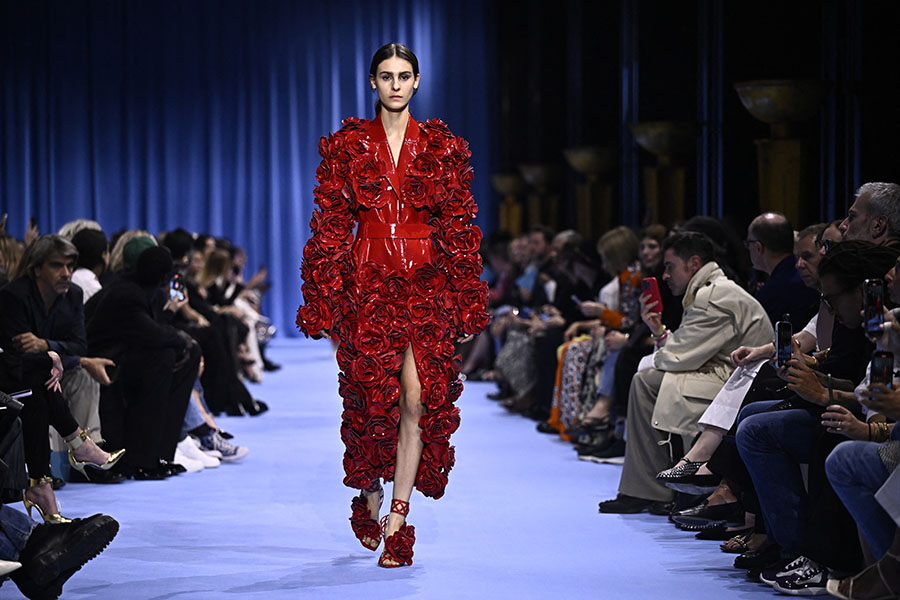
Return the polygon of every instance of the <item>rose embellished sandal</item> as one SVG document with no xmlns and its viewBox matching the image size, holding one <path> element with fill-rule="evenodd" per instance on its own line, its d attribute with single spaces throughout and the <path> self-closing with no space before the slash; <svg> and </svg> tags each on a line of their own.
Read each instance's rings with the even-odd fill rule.
<svg viewBox="0 0 900 600">
<path fill-rule="evenodd" d="M 382 527 L 385 537 L 385 546 L 377 565 L 386 568 L 393 568 L 412 564 L 413 548 L 415 541 L 415 528 L 405 523 L 394 533 L 387 537 L 386 533 L 389 515 L 385 515 L 382 519 Z M 409 502 L 395 499 L 391 503 L 390 512 L 398 514 L 404 517 L 404 521 L 409 512 Z"/>
<path fill-rule="evenodd" d="M 375 551 L 381 543 L 382 531 L 377 520 L 371 517 L 371 511 L 368 504 L 368 496 L 377 492 L 379 496 L 379 507 L 383 500 L 384 492 L 381 484 L 377 481 L 361 492 L 359 496 L 354 497 L 351 504 L 352 512 L 350 519 L 351 526 L 356 537 L 365 548 Z"/>
</svg>

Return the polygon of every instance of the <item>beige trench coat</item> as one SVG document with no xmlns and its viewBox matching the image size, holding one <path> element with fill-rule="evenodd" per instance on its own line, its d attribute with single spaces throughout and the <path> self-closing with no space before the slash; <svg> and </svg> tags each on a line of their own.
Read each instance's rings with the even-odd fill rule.
<svg viewBox="0 0 900 600">
<path fill-rule="evenodd" d="M 763 307 L 755 298 L 734 282 L 728 279 L 715 262 L 709 262 L 702 267 L 689 282 L 683 300 L 684 312 L 680 327 L 669 335 L 663 347 L 653 355 L 654 367 L 665 372 L 652 419 L 654 428 L 676 434 L 692 436 L 699 433 L 698 420 L 734 370 L 729 354 L 741 345 L 757 346 L 772 342 L 774 335 L 773 327 Z"/>
</svg>

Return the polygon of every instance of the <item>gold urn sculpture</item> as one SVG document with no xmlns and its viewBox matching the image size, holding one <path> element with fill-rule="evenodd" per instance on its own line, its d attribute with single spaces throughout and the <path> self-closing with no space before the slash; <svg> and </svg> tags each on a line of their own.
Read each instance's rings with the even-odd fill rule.
<svg viewBox="0 0 900 600">
<path fill-rule="evenodd" d="M 500 205 L 499 226 L 514 236 L 521 235 L 523 228 L 523 206 L 519 198 L 527 189 L 527 185 L 518 173 L 497 173 L 492 175 L 491 182 L 494 190 L 504 198 Z"/>
<path fill-rule="evenodd" d="M 759 204 L 761 211 L 777 211 L 786 215 L 794 226 L 817 217 L 807 207 L 815 206 L 812 187 L 809 183 L 815 175 L 810 141 L 803 134 L 801 124 L 816 117 L 824 98 L 825 88 L 823 82 L 804 80 L 757 80 L 738 83 L 734 86 L 744 106 L 755 118 L 770 125 L 770 137 L 755 140 L 758 164 Z"/>
<path fill-rule="evenodd" d="M 584 147 L 576 147 L 564 150 L 565 158 L 573 170 L 585 176 L 585 181 L 577 185 L 576 190 L 577 230 L 587 239 L 596 239 L 612 227 L 614 201 L 613 184 L 603 181 L 603 177 L 613 170 L 617 161 L 617 153 L 615 148 L 610 146 L 588 146 Z"/>
<path fill-rule="evenodd" d="M 539 224 L 547 225 L 555 231 L 559 229 L 560 219 L 560 196 L 551 188 L 559 176 L 558 170 L 554 165 L 533 163 L 519 165 L 520 172 L 524 180 L 533 188 L 533 192 L 528 195 L 526 209 L 526 220 L 529 229 Z"/>
<path fill-rule="evenodd" d="M 694 123 L 670 121 L 632 122 L 630 129 L 638 145 L 657 157 L 657 165 L 642 168 L 643 193 L 646 209 L 644 222 L 671 225 L 685 218 L 687 175 L 684 159 L 696 150 L 697 127 Z"/>
</svg>

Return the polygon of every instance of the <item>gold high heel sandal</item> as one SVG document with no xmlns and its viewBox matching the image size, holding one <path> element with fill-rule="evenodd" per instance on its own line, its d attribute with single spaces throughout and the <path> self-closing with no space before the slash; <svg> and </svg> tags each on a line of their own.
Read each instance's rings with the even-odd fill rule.
<svg viewBox="0 0 900 600">
<path fill-rule="evenodd" d="M 30 501 L 27 497 L 27 489 L 23 494 L 23 502 L 30 519 L 32 508 L 36 508 L 44 522 L 50 524 L 62 524 L 71 523 L 72 520 L 62 516 L 59 512 L 52 514 L 46 514 L 38 503 Z M 50 485 L 52 491 L 52 486 L 53 478 L 49 476 L 45 476 L 38 479 L 29 479 L 29 489 L 41 486 L 45 484 Z M 60 510 L 58 501 L 56 501 L 57 512 Z"/>
<path fill-rule="evenodd" d="M 89 466 L 98 470 L 107 471 L 114 466 L 125 453 L 125 449 L 121 449 L 115 452 L 109 454 L 108 460 L 102 464 L 98 464 L 86 461 L 79 461 L 75 458 L 74 453 L 78 448 L 90 439 L 86 431 L 80 430 L 79 435 L 66 442 L 69 447 L 68 452 L 68 459 L 71 467 L 80 472 L 86 479 L 91 480 L 85 471 L 85 467 Z"/>
</svg>

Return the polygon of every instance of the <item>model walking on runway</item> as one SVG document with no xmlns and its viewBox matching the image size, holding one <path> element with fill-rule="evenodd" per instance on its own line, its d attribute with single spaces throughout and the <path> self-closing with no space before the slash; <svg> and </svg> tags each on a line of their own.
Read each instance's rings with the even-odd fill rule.
<svg viewBox="0 0 900 600">
<path fill-rule="evenodd" d="M 417 122 L 409 115 L 409 103 L 419 88 L 418 58 L 405 45 L 392 43 L 379 48 L 371 62 L 369 82 L 377 97 L 374 120 L 346 119 L 339 131 L 320 141 L 321 164 L 317 170 L 316 205 L 310 225 L 312 234 L 304 249 L 302 268 L 304 305 L 298 311 L 297 325 L 308 335 L 329 335 L 338 341 L 339 391 L 343 401 L 341 436 L 346 448 L 344 455 L 345 485 L 362 491 L 352 502 L 351 528 L 364 547 L 376 551 L 383 536 L 386 543 L 378 563 L 382 568 L 412 564 L 415 528 L 405 523 L 413 486 L 427 496 L 442 497 L 455 457 L 449 438 L 459 425 L 459 409 L 453 405 L 462 390 L 454 343 L 481 331 L 487 323 L 487 285 L 478 280 L 483 266 L 478 252 L 481 230 L 470 223 L 478 210 L 469 190 L 472 176 L 467 142 L 453 135 L 442 121 Z M 381 480 L 394 482 L 390 513 L 378 522 L 383 495 Z"/>
</svg>

